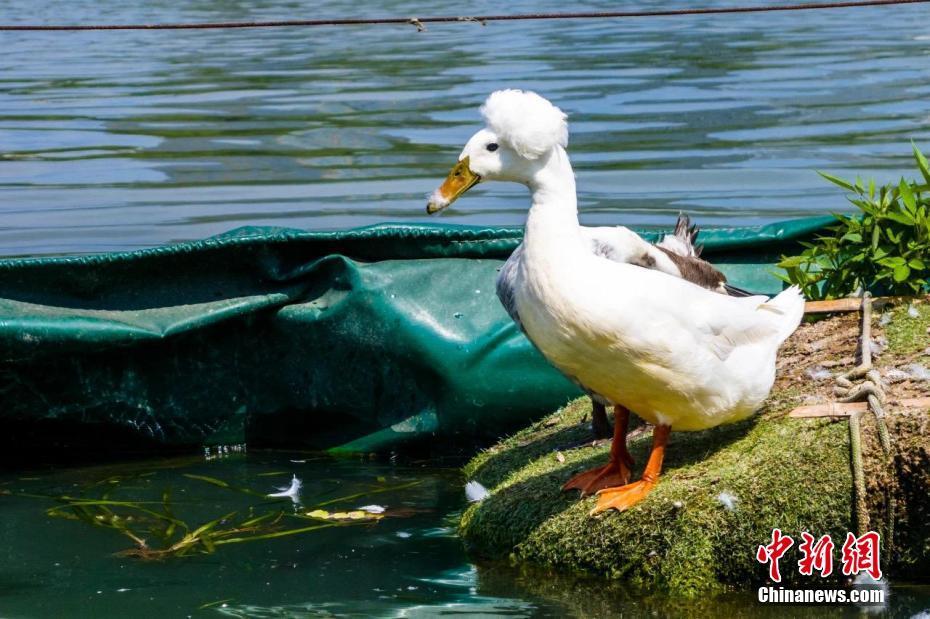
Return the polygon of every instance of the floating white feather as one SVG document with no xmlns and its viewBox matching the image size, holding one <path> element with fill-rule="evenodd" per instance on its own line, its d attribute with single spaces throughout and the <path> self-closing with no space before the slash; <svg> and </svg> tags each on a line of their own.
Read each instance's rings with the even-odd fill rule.
<svg viewBox="0 0 930 619">
<path fill-rule="evenodd" d="M 273 498 L 290 498 L 295 503 L 299 503 L 300 492 L 302 485 L 301 480 L 294 475 L 291 482 L 290 486 L 279 488 L 279 492 L 269 494 L 266 496 Z"/>
</svg>

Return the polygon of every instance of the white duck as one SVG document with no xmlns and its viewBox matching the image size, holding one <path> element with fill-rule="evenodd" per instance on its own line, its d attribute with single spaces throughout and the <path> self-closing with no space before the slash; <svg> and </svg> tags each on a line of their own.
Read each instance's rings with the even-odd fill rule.
<svg viewBox="0 0 930 619">
<path fill-rule="evenodd" d="M 426 210 L 436 213 L 480 181 L 501 180 L 525 184 L 533 197 L 521 250 L 500 273 L 506 280 L 500 299 L 511 314 L 518 315 L 523 331 L 547 359 L 570 378 L 615 404 L 614 441 L 608 465 L 575 476 L 565 487 L 600 488 L 594 513 L 613 508 L 622 511 L 643 499 L 658 481 L 670 430 L 697 431 L 745 419 L 758 409 L 773 386 L 777 348 L 799 326 L 805 301 L 795 286 L 773 298 L 724 296 L 658 270 L 640 268 L 633 259 L 612 260 L 592 251 L 589 235 L 578 223 L 574 175 L 566 151 L 568 131 L 565 113 L 537 94 L 515 90 L 492 92 L 481 110 L 487 126 L 470 138 L 448 178 L 431 197 Z M 655 425 L 652 450 L 641 480 L 629 484 L 629 456 L 624 443 L 629 410 Z M 627 230 L 619 247 L 634 257 L 641 249 L 642 238 Z"/>
<path fill-rule="evenodd" d="M 658 271 L 687 280 L 706 289 L 735 296 L 751 296 L 748 292 L 729 285 L 724 274 L 699 256 L 702 248 L 694 243 L 699 232 L 686 215 L 679 214 L 674 233 L 665 235 L 656 245 L 651 245 L 634 232 L 623 226 L 609 227 L 581 227 L 582 235 L 587 239 L 592 252 L 609 260 L 627 263 Z M 505 262 L 497 281 L 497 294 L 511 318 L 522 330 L 522 325 L 516 308 L 512 302 L 514 286 L 523 250 L 522 243 Z M 592 429 L 597 439 L 611 435 L 605 409 L 612 404 L 606 398 L 587 389 L 579 383 L 580 387 L 586 391 L 592 400 Z M 596 480 L 586 480 L 580 476 L 566 484 L 565 489 L 576 488 L 587 494 L 616 483 L 615 479 L 600 477 Z"/>
</svg>

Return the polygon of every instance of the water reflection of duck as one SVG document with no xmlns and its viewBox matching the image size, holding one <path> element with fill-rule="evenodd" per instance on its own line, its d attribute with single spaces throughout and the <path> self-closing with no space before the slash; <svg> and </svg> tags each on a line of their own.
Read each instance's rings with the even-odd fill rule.
<svg viewBox="0 0 930 619">
<path fill-rule="evenodd" d="M 500 274 L 498 290 L 502 302 L 532 342 L 551 363 L 588 390 L 615 404 L 614 439 L 608 464 L 575 476 L 565 486 L 600 495 L 594 513 L 612 508 L 622 511 L 643 499 L 658 480 L 670 429 L 694 431 L 744 419 L 758 409 L 773 386 L 777 348 L 798 327 L 805 302 L 794 286 L 772 299 L 761 296 L 727 296 L 682 278 L 683 263 L 624 228 L 608 228 L 615 241 L 602 246 L 592 242 L 591 230 L 579 226 L 574 175 L 566 151 L 568 132 L 565 114 L 535 93 L 507 90 L 492 93 L 481 110 L 488 125 L 468 141 L 454 169 L 428 202 L 428 212 L 440 211 L 478 182 L 495 179 L 527 184 L 533 195 L 523 243 Z M 655 426 L 652 451 L 641 480 L 629 484 L 632 459 L 626 449 L 626 428 L 630 409 Z M 658 266 L 673 263 L 676 273 Z"/>
</svg>

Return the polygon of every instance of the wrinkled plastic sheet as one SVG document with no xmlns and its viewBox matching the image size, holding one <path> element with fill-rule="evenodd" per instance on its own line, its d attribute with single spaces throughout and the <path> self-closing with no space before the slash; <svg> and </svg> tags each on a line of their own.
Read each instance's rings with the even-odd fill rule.
<svg viewBox="0 0 930 619">
<path fill-rule="evenodd" d="M 482 442 L 526 424 L 576 396 L 578 390 L 546 363 L 505 314 L 494 293 L 497 270 L 521 240 L 522 230 L 434 225 L 381 225 L 338 232 L 246 227 L 204 240 L 137 251 L 84 256 L 0 260 L 0 423 L 43 439 L 30 427 L 67 428 L 66 432 L 137 440 L 151 448 L 237 442 L 355 451 L 385 450 L 418 439 Z M 760 293 L 775 293 L 783 286 L 773 274 L 776 260 L 832 220 L 819 217 L 758 227 L 703 230 L 704 255 L 719 265 L 735 285 Z M 644 232 L 652 240 L 660 233 Z"/>
</svg>

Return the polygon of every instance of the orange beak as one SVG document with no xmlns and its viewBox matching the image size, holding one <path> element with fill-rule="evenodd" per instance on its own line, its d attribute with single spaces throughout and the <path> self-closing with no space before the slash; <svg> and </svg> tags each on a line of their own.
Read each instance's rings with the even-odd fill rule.
<svg viewBox="0 0 930 619">
<path fill-rule="evenodd" d="M 426 209 L 428 214 L 434 214 L 451 205 L 456 199 L 481 180 L 480 176 L 471 171 L 469 164 L 469 159 L 467 155 L 454 166 L 443 183 L 429 198 Z"/>
</svg>

